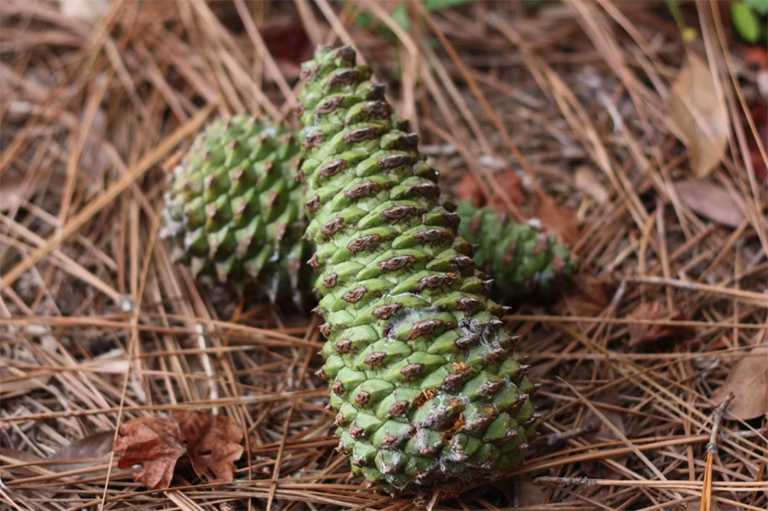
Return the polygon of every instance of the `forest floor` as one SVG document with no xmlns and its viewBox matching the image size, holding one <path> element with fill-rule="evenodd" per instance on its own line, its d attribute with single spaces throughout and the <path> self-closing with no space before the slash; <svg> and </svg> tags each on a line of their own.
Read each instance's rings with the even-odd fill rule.
<svg viewBox="0 0 768 511">
<path fill-rule="evenodd" d="M 519 221 L 537 217 L 544 228 L 569 244 L 582 263 L 578 275 L 550 305 L 525 304 L 505 318 L 541 387 L 535 402 L 543 417 L 526 463 L 504 479 L 473 488 L 457 497 L 438 495 L 429 504 L 433 510 L 505 509 L 600 510 L 765 510 L 768 506 L 768 236 L 766 172 L 768 52 L 741 43 L 731 23 L 729 3 L 598 0 L 552 2 L 432 1 L 416 2 L 245 2 L 67 2 L 7 0 L 0 5 L 0 405 L 0 509 L 359 510 L 416 509 L 411 499 L 375 494 L 350 477 L 347 459 L 336 451 L 326 383 L 313 374 L 321 364 L 317 317 L 266 304 L 227 302 L 195 283 L 187 270 L 171 264 L 169 247 L 159 237 L 163 194 L 170 165 L 207 121 L 234 112 L 253 112 L 293 126 L 299 66 L 320 43 L 349 43 L 374 70 L 400 115 L 410 120 L 448 195 L 490 204 Z M 115 428 L 139 416 L 157 417 L 183 409 L 227 414 L 245 431 L 244 452 L 231 482 L 207 483 L 181 466 L 169 490 L 148 491 L 110 454 Z"/>
</svg>

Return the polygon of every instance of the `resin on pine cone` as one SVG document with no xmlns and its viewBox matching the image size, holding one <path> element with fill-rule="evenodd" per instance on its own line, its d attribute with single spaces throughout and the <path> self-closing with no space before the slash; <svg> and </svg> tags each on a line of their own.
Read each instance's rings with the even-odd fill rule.
<svg viewBox="0 0 768 511">
<path fill-rule="evenodd" d="M 165 199 L 163 236 L 173 245 L 173 261 L 189 265 L 196 278 L 275 300 L 296 296 L 297 290 L 307 286 L 308 271 L 303 263 L 309 251 L 307 243 L 301 240 L 306 226 L 302 213 L 303 192 L 297 174 L 301 151 L 292 134 L 284 129 L 245 114 L 216 121 L 197 137 L 181 164 L 174 169 Z"/>
<path fill-rule="evenodd" d="M 513 223 L 489 208 L 478 208 L 468 201 L 463 201 L 458 206 L 458 213 L 461 219 L 460 234 L 468 241 L 478 246 L 473 257 L 478 267 L 494 278 L 493 297 L 504 303 L 519 303 L 526 299 L 541 302 L 550 300 L 555 293 L 558 285 L 571 278 L 578 268 L 578 261 L 572 257 L 568 248 L 552 236 L 548 236 L 534 225 Z"/>
<path fill-rule="evenodd" d="M 331 405 L 337 412 L 336 421 L 341 450 L 350 455 L 353 472 L 364 476 L 376 488 L 391 492 L 415 492 L 432 488 L 455 489 L 503 475 L 523 460 L 536 417 L 530 398 L 535 389 L 525 375 L 525 367 L 513 351 L 515 340 L 504 328 L 499 316 L 501 307 L 488 298 L 489 285 L 474 268 L 470 244 L 458 235 L 459 215 L 442 208 L 436 173 L 417 150 L 418 137 L 393 115 L 391 106 L 384 100 L 384 88 L 371 82 L 371 70 L 357 64 L 354 49 L 344 47 L 323 50 L 303 66 L 300 115 L 304 128 L 301 135 L 305 160 L 302 166 L 307 194 L 308 237 L 318 247 L 310 262 L 318 273 L 316 288 L 322 296 L 317 310 L 326 321 L 320 329 L 327 339 L 322 352 L 326 360 L 320 374 L 331 382 Z"/>
</svg>

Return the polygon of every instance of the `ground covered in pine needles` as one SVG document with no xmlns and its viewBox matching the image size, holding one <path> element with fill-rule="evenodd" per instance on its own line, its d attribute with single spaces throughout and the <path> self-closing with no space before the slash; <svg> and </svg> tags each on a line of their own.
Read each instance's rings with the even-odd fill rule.
<svg viewBox="0 0 768 511">
<path fill-rule="evenodd" d="M 410 119 L 448 194 L 491 204 L 519 221 L 537 217 L 545 228 L 568 242 L 582 262 L 579 277 L 550 305 L 523 304 L 506 318 L 542 387 L 536 401 L 543 417 L 527 463 L 501 481 L 473 488 L 458 497 L 437 494 L 428 504 L 432 509 L 681 510 L 764 510 L 768 505 L 768 355 L 766 349 L 768 258 L 765 170 L 766 55 L 743 45 L 734 34 L 727 4 L 632 1 L 494 2 L 306 2 L 70 2 L 62 12 L 57 2 L 6 0 L 0 6 L 0 274 L 0 509 L 313 509 L 414 509 L 411 499 L 374 494 L 349 477 L 348 460 L 336 452 L 325 382 L 313 374 L 321 363 L 317 320 L 292 308 L 239 301 L 197 286 L 186 270 L 171 265 L 168 248 L 158 237 L 166 173 L 200 127 L 220 114 L 252 112 L 297 126 L 293 115 L 299 66 L 319 43 L 349 43 L 371 65 L 402 116 Z M 134 418 L 194 410 L 230 416 L 244 431 L 244 450 L 231 483 L 208 483 L 181 463 L 169 491 L 148 491 L 110 454 L 115 428 Z"/>
</svg>

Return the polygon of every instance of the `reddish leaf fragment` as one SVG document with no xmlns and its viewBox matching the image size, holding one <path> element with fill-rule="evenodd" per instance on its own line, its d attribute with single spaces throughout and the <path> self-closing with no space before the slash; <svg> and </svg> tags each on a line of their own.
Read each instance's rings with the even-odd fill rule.
<svg viewBox="0 0 768 511">
<path fill-rule="evenodd" d="M 186 452 L 181 440 L 181 435 L 178 424 L 172 419 L 168 419 L 149 417 L 142 417 L 127 422 L 121 427 L 113 449 L 120 457 L 117 467 L 124 468 L 140 465 L 133 473 L 134 480 L 143 483 L 150 489 L 164 489 L 170 486 L 177 460 Z"/>
<path fill-rule="evenodd" d="M 768 49 L 765 48 L 759 45 L 750 45 L 744 47 L 744 54 L 748 64 L 755 66 L 759 69 L 764 69 L 768 68 Z"/>
<path fill-rule="evenodd" d="M 484 205 L 485 201 L 482 192 L 477 184 L 474 177 L 471 173 L 467 173 L 457 185 L 458 200 L 470 200 L 475 206 L 480 207 Z"/>
<path fill-rule="evenodd" d="M 494 178 L 496 183 L 491 185 L 494 189 L 498 185 L 495 196 L 489 198 L 485 197 L 477 182 L 477 177 L 471 173 L 467 173 L 463 179 L 457 184 L 457 191 L 459 200 L 470 200 L 475 206 L 480 207 L 487 205 L 500 212 L 506 212 L 507 208 L 504 200 L 501 194 L 505 194 L 514 205 L 521 206 L 526 202 L 526 199 L 522 181 L 512 169 L 507 168 L 506 170 L 494 174 Z"/>
<path fill-rule="evenodd" d="M 508 168 L 502 172 L 494 175 L 499 188 L 496 195 L 489 199 L 489 205 L 497 211 L 506 212 L 507 208 L 505 201 L 502 196 L 505 193 L 511 202 L 518 206 L 522 205 L 527 201 L 523 189 L 523 183 L 519 176 L 511 169 Z"/>
<path fill-rule="evenodd" d="M 631 346 L 647 343 L 679 335 L 685 332 L 687 328 L 664 324 L 654 323 L 656 324 L 635 324 L 631 325 L 629 330 Z M 666 321 L 676 321 L 684 319 L 684 313 L 681 311 L 669 311 L 665 305 L 657 301 L 647 303 L 643 303 L 636 308 L 628 317 L 628 319 L 657 321 L 661 320 Z"/>
<path fill-rule="evenodd" d="M 235 463 L 242 455 L 244 450 L 241 444 L 243 439 L 243 431 L 229 416 L 213 415 L 194 412 L 175 412 L 172 417 L 177 421 L 186 444 L 194 469 L 198 476 L 213 482 L 231 482 L 234 478 Z"/>
<path fill-rule="evenodd" d="M 534 217 L 539 219 L 543 231 L 548 234 L 556 236 L 563 242 L 568 245 L 573 245 L 578 238 L 579 225 L 579 221 L 575 216 L 575 211 L 569 208 L 555 204 L 553 200 L 547 196 L 537 205 L 534 213 Z"/>
<path fill-rule="evenodd" d="M 764 104 L 758 102 L 750 107 L 750 112 L 752 116 L 754 124 L 757 127 L 758 135 L 764 148 L 768 148 L 768 107 Z M 752 135 L 748 136 L 749 150 L 749 157 L 752 161 L 756 178 L 761 181 L 768 179 L 768 162 L 763 158 L 757 142 Z M 746 132 L 751 133 L 751 128 L 749 124 L 745 119 L 743 124 Z M 768 73 L 768 68 L 760 72 Z M 768 99 L 768 92 L 764 95 Z"/>
</svg>

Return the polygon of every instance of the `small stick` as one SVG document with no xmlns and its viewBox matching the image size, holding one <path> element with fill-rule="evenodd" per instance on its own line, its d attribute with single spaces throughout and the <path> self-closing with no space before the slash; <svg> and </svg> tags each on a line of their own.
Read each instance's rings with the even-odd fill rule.
<svg viewBox="0 0 768 511">
<path fill-rule="evenodd" d="M 712 484 L 714 455 L 717 453 L 717 438 L 719 427 L 728 404 L 734 399 L 735 395 L 731 392 L 726 397 L 714 410 L 712 416 L 712 420 L 713 424 L 710 439 L 706 446 L 707 457 L 706 460 L 705 477 L 702 490 L 702 495 L 700 507 L 700 511 L 711 511 Z"/>
</svg>

